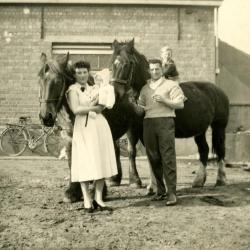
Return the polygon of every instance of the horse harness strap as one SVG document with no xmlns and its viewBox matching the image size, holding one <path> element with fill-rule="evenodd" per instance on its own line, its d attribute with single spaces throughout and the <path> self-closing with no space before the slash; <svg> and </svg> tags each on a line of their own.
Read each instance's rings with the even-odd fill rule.
<svg viewBox="0 0 250 250">
<path fill-rule="evenodd" d="M 67 79 L 72 80 L 71 77 L 67 76 L 66 74 L 62 73 L 58 65 L 57 65 L 53 63 L 49 63 L 46 65 L 48 65 L 50 70 L 54 73 L 62 76 L 63 82 L 63 86 L 62 91 L 59 97 L 60 98 L 49 99 L 45 99 L 39 98 L 40 103 L 45 103 L 54 102 L 58 101 L 57 106 L 57 110 L 63 98 L 65 90 L 66 85 L 65 80 L 65 78 L 69 78 Z"/>
<path fill-rule="evenodd" d="M 131 69 L 129 76 L 127 80 L 119 79 L 112 79 L 111 81 L 112 85 L 113 83 L 117 83 L 123 85 L 129 86 L 132 80 L 133 76 L 134 69 L 133 64 L 131 61 L 132 66 Z"/>
<path fill-rule="evenodd" d="M 63 87 L 61 93 L 59 97 L 54 99 L 44 99 L 40 98 L 40 103 L 45 103 L 56 102 L 57 100 L 57 104 L 56 109 L 57 111 L 61 103 L 64 96 L 66 85 L 64 77 L 63 79 Z"/>
<path fill-rule="evenodd" d="M 128 81 L 127 80 L 117 79 L 113 79 L 112 78 L 111 83 L 116 83 L 124 85 L 127 85 L 128 83 Z"/>
<path fill-rule="evenodd" d="M 63 87 L 60 95 L 59 98 L 49 99 L 47 99 L 39 98 L 40 103 L 46 103 L 58 101 L 57 105 L 56 110 L 58 110 L 58 108 L 60 105 L 64 95 L 66 86 L 65 77 L 69 79 L 71 78 L 62 73 L 58 67 L 54 64 L 52 63 L 48 63 L 48 65 L 51 71 L 56 74 L 62 75 L 63 83 Z"/>
</svg>

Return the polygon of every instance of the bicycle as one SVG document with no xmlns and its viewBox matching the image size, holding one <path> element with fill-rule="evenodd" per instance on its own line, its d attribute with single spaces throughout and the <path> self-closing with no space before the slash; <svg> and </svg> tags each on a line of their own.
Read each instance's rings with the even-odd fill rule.
<svg viewBox="0 0 250 250">
<path fill-rule="evenodd" d="M 31 117 L 19 117 L 19 123 L 13 124 L 9 123 L 5 125 L 8 127 L 4 130 L 0 136 L 0 147 L 2 151 L 6 154 L 10 156 L 19 156 L 25 151 L 27 147 L 32 151 L 42 144 L 45 152 L 54 155 L 58 150 L 58 146 L 60 142 L 59 131 L 60 133 L 61 128 L 57 126 L 49 127 L 44 126 L 39 124 L 31 124 Z M 38 130 L 42 130 L 37 137 L 33 132 Z"/>
</svg>

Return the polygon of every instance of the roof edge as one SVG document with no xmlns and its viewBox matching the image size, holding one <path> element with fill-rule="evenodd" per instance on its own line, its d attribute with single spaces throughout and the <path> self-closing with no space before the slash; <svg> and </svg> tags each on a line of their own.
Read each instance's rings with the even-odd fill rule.
<svg viewBox="0 0 250 250">
<path fill-rule="evenodd" d="M 192 6 L 215 6 L 219 7 L 222 3 L 223 0 L 29 0 L 31 1 L 23 0 L 16 1 L 12 0 L 0 0 L 0 4 L 90 4 L 95 5 L 99 4 L 106 5 L 171 5 Z"/>
</svg>

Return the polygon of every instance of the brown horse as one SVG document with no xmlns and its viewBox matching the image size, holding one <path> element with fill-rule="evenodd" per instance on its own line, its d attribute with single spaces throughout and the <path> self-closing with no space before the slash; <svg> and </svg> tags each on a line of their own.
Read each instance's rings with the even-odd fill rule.
<svg viewBox="0 0 250 250">
<path fill-rule="evenodd" d="M 176 110 L 175 127 L 175 131 L 176 138 L 184 138 L 193 137 L 197 145 L 201 164 L 193 183 L 193 187 L 202 187 L 206 180 L 206 169 L 208 158 L 209 148 L 206 140 L 205 133 L 210 125 L 212 129 L 212 141 L 213 151 L 216 152 L 218 165 L 217 185 L 224 185 L 226 181 L 224 157 L 225 157 L 225 130 L 228 122 L 229 110 L 229 101 L 224 92 L 213 83 L 205 82 L 198 82 L 190 81 L 179 84 L 187 98 L 184 109 Z M 115 40 L 113 44 L 114 50 L 112 62 L 113 66 L 113 82 L 118 98 L 122 98 L 132 91 L 137 96 L 141 89 L 146 83 L 149 76 L 148 69 L 149 67 L 146 58 L 134 48 L 134 39 L 128 42 L 120 43 Z M 134 162 L 134 168 L 136 168 L 135 163 L 136 152 L 135 151 L 135 146 L 139 139 L 143 142 L 142 133 L 143 128 L 142 123 L 142 116 L 138 116 L 136 120 L 131 124 L 128 138 L 130 142 L 130 161 Z M 131 100 L 130 105 L 127 103 L 128 110 L 138 111 L 138 106 Z"/>
</svg>

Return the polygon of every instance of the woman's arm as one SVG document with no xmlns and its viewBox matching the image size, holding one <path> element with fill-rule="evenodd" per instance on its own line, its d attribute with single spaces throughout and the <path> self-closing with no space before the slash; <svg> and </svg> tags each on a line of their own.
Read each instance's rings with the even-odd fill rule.
<svg viewBox="0 0 250 250">
<path fill-rule="evenodd" d="M 90 106 L 83 106 L 79 104 L 79 102 L 78 95 L 76 91 L 69 91 L 68 96 L 68 101 L 70 108 L 75 115 L 79 115 L 87 114 L 91 111 L 98 113 L 102 112 L 103 108 L 101 105 L 98 105 L 94 106 L 94 102 L 90 104 L 92 105 Z"/>
</svg>

